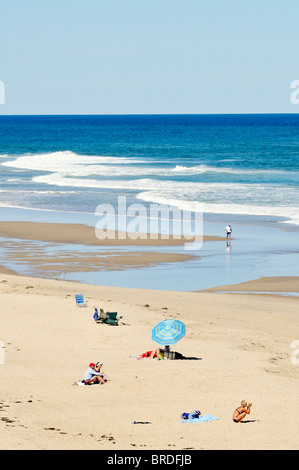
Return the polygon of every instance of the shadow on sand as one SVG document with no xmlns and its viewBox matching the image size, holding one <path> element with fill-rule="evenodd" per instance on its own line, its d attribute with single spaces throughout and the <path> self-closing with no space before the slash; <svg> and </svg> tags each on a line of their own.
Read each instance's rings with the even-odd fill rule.
<svg viewBox="0 0 299 470">
<path fill-rule="evenodd" d="M 184 356 L 181 354 L 177 352 L 174 353 L 175 355 L 174 359 L 177 360 L 202 360 L 202 358 L 196 357 L 189 356 L 191 357 Z"/>
<path fill-rule="evenodd" d="M 244 424 L 251 423 L 259 421 L 260 420 L 243 420 L 239 422 L 241 423 L 239 424 Z"/>
</svg>

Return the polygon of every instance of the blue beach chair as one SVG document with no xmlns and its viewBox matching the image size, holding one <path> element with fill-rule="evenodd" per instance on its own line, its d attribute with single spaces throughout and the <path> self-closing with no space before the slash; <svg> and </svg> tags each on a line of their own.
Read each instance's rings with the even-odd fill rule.
<svg viewBox="0 0 299 470">
<path fill-rule="evenodd" d="M 79 295 L 75 295 L 76 305 L 80 307 L 88 307 L 87 302 L 84 302 L 84 299 L 82 294 L 77 294 Z"/>
</svg>

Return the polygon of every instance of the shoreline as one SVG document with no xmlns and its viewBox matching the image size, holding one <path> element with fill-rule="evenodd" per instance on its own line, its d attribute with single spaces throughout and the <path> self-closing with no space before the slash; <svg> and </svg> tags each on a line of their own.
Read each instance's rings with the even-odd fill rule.
<svg viewBox="0 0 299 470">
<path fill-rule="evenodd" d="M 281 294 L 299 294 L 299 277 L 292 276 L 274 276 L 267 278 L 260 278 L 249 281 L 239 283 L 230 285 L 223 285 L 201 290 L 187 291 L 168 291 L 171 292 L 190 293 L 209 294 L 213 293 L 219 295 L 235 294 L 238 295 L 247 295 L 251 294 L 260 295 L 276 295 L 281 296 Z M 81 282 L 72 280 L 61 279 L 53 277 L 47 278 L 47 276 L 29 276 L 4 267 L 0 264 L 0 276 L 8 275 L 9 276 L 15 276 L 26 279 L 45 279 L 62 282 L 76 283 L 83 286 L 89 286 L 116 289 L 114 286 L 102 286 L 97 284 Z M 120 289 L 125 289 L 143 291 L 143 288 L 123 287 L 116 287 Z M 167 262 L 164 258 L 153 259 L 152 263 Z M 179 258 L 177 259 L 172 259 L 171 261 L 176 262 L 183 261 Z M 120 269 L 129 269 L 129 266 L 124 266 Z M 47 267 L 44 267 L 45 273 L 47 275 Z M 146 291 L 156 291 L 156 289 L 149 289 Z M 151 257 L 154 253 L 146 253 Z M 144 267 L 145 264 L 141 265 L 136 267 Z M 169 292 L 166 290 L 161 290 L 161 292 Z M 108 270 L 118 269 L 113 267 Z M 108 267 L 108 262 L 105 268 L 106 270 Z"/>
<path fill-rule="evenodd" d="M 224 285 L 210 288 L 198 291 L 196 292 L 209 293 L 215 293 L 219 292 L 223 293 L 225 292 L 230 293 L 259 293 L 263 294 L 272 293 L 289 293 L 293 292 L 295 293 L 299 293 L 299 277 L 293 276 L 275 276 L 271 277 L 267 277 L 255 279 L 250 281 L 242 282 L 238 284 L 228 285 Z"/>
<path fill-rule="evenodd" d="M 258 276 L 262 271 L 256 261 L 256 256 L 264 256 L 264 251 L 270 253 L 268 264 L 264 277 L 273 272 L 275 279 L 294 277 L 293 287 L 289 292 L 299 291 L 296 285 L 297 272 L 292 255 L 297 246 L 296 237 L 291 233 L 287 244 L 278 232 L 263 228 L 254 232 L 255 238 L 249 240 L 247 230 L 238 226 L 238 238 L 233 238 L 230 247 L 226 238 L 218 236 L 222 225 L 212 224 L 207 228 L 216 236 L 204 235 L 198 246 L 183 239 L 143 239 L 133 240 L 129 238 L 99 240 L 92 225 L 57 222 L 5 221 L 0 223 L 0 251 L 1 255 L 0 270 L 21 275 L 74 281 L 85 284 L 131 287 L 196 292 L 239 292 L 243 291 L 278 292 L 284 291 L 284 287 L 274 282 L 257 286 Z M 276 253 L 284 254 L 276 261 L 280 263 L 285 260 L 282 266 L 274 272 L 272 268 Z M 269 236 L 273 237 L 272 248 L 268 243 Z M 243 265 L 248 266 L 245 271 Z"/>
</svg>

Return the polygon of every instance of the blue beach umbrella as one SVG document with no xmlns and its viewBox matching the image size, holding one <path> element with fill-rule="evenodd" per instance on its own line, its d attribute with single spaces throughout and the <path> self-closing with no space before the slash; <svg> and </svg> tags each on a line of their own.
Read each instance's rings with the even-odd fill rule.
<svg viewBox="0 0 299 470">
<path fill-rule="evenodd" d="M 186 325 L 178 320 L 174 320 L 168 319 L 170 320 L 165 320 L 159 323 L 153 328 L 152 333 L 152 339 L 157 343 L 164 346 L 168 345 L 172 345 L 182 338 L 186 333 Z"/>
</svg>

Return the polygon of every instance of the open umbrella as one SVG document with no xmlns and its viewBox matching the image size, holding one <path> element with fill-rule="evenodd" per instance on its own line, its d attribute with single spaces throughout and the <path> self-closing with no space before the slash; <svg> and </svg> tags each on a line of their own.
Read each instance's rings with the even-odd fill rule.
<svg viewBox="0 0 299 470">
<path fill-rule="evenodd" d="M 159 344 L 164 346 L 169 345 L 173 345 L 184 336 L 186 332 L 186 325 L 178 320 L 164 320 L 155 326 L 152 331 L 152 339 Z"/>
</svg>

